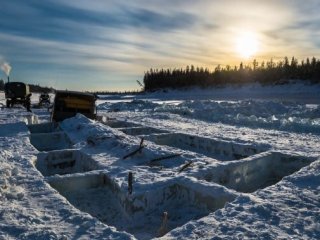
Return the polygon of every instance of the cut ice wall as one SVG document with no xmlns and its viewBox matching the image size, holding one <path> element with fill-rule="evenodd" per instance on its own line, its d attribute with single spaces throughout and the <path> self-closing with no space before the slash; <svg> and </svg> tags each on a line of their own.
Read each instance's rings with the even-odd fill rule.
<svg viewBox="0 0 320 240">
<path fill-rule="evenodd" d="M 160 145 L 165 145 L 202 154 L 215 159 L 222 161 L 227 161 L 241 159 L 262 152 L 266 151 L 270 147 L 265 145 L 251 144 L 244 144 L 227 141 L 219 140 L 203 137 L 191 135 L 180 133 L 165 133 L 163 134 L 153 134 L 145 137 L 146 140 L 152 141 Z"/>
<path fill-rule="evenodd" d="M 311 163 L 315 159 L 304 157 L 304 156 L 284 154 L 280 152 L 267 152 L 269 153 L 264 153 L 251 159 L 245 160 L 238 162 L 228 162 L 228 164 L 215 166 L 211 169 L 207 170 L 203 177 L 204 180 L 217 183 L 240 192 L 252 192 L 275 184 L 280 181 L 284 177 L 290 175 Z"/>
<path fill-rule="evenodd" d="M 223 207 L 225 203 L 234 199 L 235 195 L 216 185 L 209 185 L 205 186 L 189 179 L 177 180 L 154 185 L 152 190 L 138 192 L 128 195 L 116 185 L 112 179 L 102 172 L 98 173 L 92 173 L 68 175 L 62 177 L 50 177 L 48 180 L 52 187 L 58 190 L 69 202 L 82 211 L 86 212 L 97 218 L 101 221 L 111 226 L 115 226 L 119 230 L 129 232 L 139 239 L 150 239 L 161 235 L 191 220 L 195 220 L 207 215 L 211 212 Z M 167 212 L 166 228 L 164 232 L 159 231 L 163 221 L 163 214 Z"/>
</svg>

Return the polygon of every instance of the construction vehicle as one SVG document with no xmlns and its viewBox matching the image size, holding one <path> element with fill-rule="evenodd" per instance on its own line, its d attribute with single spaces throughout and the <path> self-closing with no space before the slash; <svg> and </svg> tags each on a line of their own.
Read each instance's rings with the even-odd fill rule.
<svg viewBox="0 0 320 240">
<path fill-rule="evenodd" d="M 50 97 L 48 93 L 41 93 L 39 97 L 39 107 L 44 106 L 48 107 L 50 104 Z"/>
<path fill-rule="evenodd" d="M 31 101 L 30 99 L 32 94 L 31 94 L 29 89 L 29 85 L 26 84 L 21 82 L 7 82 L 4 87 L 5 93 L 6 102 L 6 106 L 9 108 L 16 104 L 21 104 L 29 111 L 30 111 Z"/>
<path fill-rule="evenodd" d="M 70 91 L 56 91 L 52 112 L 51 117 L 51 121 L 57 122 L 62 121 L 67 118 L 73 117 L 78 113 L 82 114 L 89 118 L 94 119 L 96 118 L 96 107 L 95 102 L 97 98 L 94 94 L 80 92 Z"/>
</svg>

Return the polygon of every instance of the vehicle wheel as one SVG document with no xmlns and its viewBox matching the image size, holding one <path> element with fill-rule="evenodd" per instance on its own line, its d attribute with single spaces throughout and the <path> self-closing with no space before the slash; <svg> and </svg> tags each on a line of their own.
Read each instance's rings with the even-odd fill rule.
<svg viewBox="0 0 320 240">
<path fill-rule="evenodd" d="M 6 107 L 9 108 L 10 108 L 11 102 L 10 100 L 6 100 Z"/>
</svg>

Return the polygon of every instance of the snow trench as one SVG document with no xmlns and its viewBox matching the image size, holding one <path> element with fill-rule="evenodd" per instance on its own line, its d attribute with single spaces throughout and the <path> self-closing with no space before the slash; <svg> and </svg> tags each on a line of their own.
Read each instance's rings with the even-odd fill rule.
<svg viewBox="0 0 320 240">
<path fill-rule="evenodd" d="M 141 125 L 130 122 L 125 121 L 113 120 L 101 119 L 101 122 L 106 125 L 113 128 L 122 128 L 137 127 L 141 126 Z"/>
<path fill-rule="evenodd" d="M 51 151 L 47 153 L 39 153 L 36 160 L 35 165 L 38 170 L 45 176 L 49 176 L 57 174 L 61 175 L 68 174 L 85 172 L 94 170 L 98 169 L 97 163 L 91 158 L 87 155 L 78 150 L 73 150 L 61 150 Z"/>
<path fill-rule="evenodd" d="M 62 131 L 57 123 L 42 123 L 40 124 L 34 124 L 28 125 L 29 132 L 31 133 L 30 136 L 30 141 L 33 146 L 38 150 L 41 151 L 45 151 L 58 150 L 70 148 L 72 147 L 72 144 L 70 140 L 66 134 Z"/>
<path fill-rule="evenodd" d="M 120 231 L 125 231 L 130 233 L 139 239 L 150 239 L 154 237 L 160 237 L 176 227 L 181 226 L 191 220 L 195 220 L 207 215 L 211 212 L 223 207 L 225 203 L 233 200 L 237 196 L 216 185 L 208 187 L 206 191 L 200 191 L 199 189 L 204 188 L 201 184 L 194 182 L 185 179 L 182 181 L 168 181 L 154 187 L 150 190 L 141 192 L 135 192 L 131 195 L 120 190 L 120 188 L 104 172 L 92 172 L 84 175 L 80 174 L 68 175 L 64 177 L 57 177 L 55 176 L 48 178 L 48 182 L 73 205 L 82 211 L 86 212 L 97 218 L 108 225 L 116 227 Z"/>
<path fill-rule="evenodd" d="M 228 164 L 222 164 L 206 169 L 204 174 L 199 178 L 210 182 L 214 182 L 239 192 L 250 193 L 260 189 L 262 189 L 275 184 L 282 180 L 285 177 L 290 175 L 313 162 L 315 159 L 298 155 L 286 154 L 279 152 L 269 152 L 260 154 L 247 160 L 228 162 Z"/>
<path fill-rule="evenodd" d="M 61 131 L 59 127 L 58 123 L 48 122 L 50 123 L 33 124 L 28 125 L 28 130 L 29 128 L 30 133 L 34 134 L 37 133 L 49 133 L 54 132 Z"/>
<path fill-rule="evenodd" d="M 30 141 L 31 143 L 37 150 L 42 151 L 47 151 L 64 149 L 73 147 L 72 146 L 72 144 L 70 140 L 66 134 L 62 131 L 61 132 L 43 133 L 38 133 L 30 134 Z"/>
<path fill-rule="evenodd" d="M 112 128 L 116 128 L 117 130 L 121 131 L 126 134 L 135 136 L 144 135 L 148 135 L 156 133 L 168 133 L 168 131 L 156 128 L 145 126 L 138 124 L 130 122 L 125 121 L 113 120 L 106 120 L 102 119 L 101 122 L 106 125 Z"/>
<path fill-rule="evenodd" d="M 212 158 L 222 161 L 226 161 L 242 159 L 261 152 L 267 151 L 271 147 L 265 145 L 243 144 L 227 141 L 219 140 L 203 137 L 193 135 L 189 135 L 181 133 L 167 133 L 163 134 L 153 134 L 148 136 L 144 136 L 145 139 L 153 142 L 159 145 L 164 145 L 181 149 L 194 152 L 205 155 Z"/>
<path fill-rule="evenodd" d="M 49 151 L 39 153 L 34 165 L 40 171 L 52 188 L 56 189 L 69 203 L 78 209 L 89 214 L 109 226 L 113 226 L 119 231 L 128 232 L 138 239 L 150 239 L 156 237 L 160 237 L 192 220 L 197 220 L 224 207 L 227 202 L 231 202 L 242 193 L 251 193 L 275 184 L 290 175 L 313 162 L 316 159 L 289 152 L 282 152 L 270 151 L 271 147 L 266 145 L 237 143 L 181 133 L 170 133 L 154 128 L 146 126 L 139 127 L 136 123 L 113 121 L 111 125 L 129 135 L 136 135 L 160 145 L 173 147 L 171 157 L 163 156 L 149 161 L 149 165 L 158 164 L 169 168 L 175 166 L 172 160 L 186 168 L 177 174 L 168 173 L 168 169 L 158 168 L 156 178 L 151 166 L 149 172 L 144 172 L 144 165 L 127 164 L 124 168 L 123 161 L 119 163 L 118 159 L 112 163 L 103 163 L 78 149 L 69 149 L 72 144 L 66 134 L 57 125 L 47 124 L 29 126 L 31 143 L 40 151 Z M 193 158 L 189 168 L 187 158 L 181 150 L 185 150 L 206 155 L 205 161 L 200 163 L 203 159 Z M 139 176 L 145 176 L 150 182 L 138 178 L 130 183 L 130 174 L 125 178 L 130 171 L 141 171 Z M 123 151 L 123 146 L 133 146 L 128 142 L 123 141 L 123 145 L 111 144 L 105 146 L 113 146 L 112 151 Z M 146 144 L 143 153 L 151 157 L 155 148 L 148 149 Z M 100 138 L 107 143 L 116 143 L 111 134 L 106 138 Z M 105 130 L 98 128 L 97 133 Z"/>
<path fill-rule="evenodd" d="M 118 128 L 118 130 L 123 132 L 124 133 L 128 135 L 138 136 L 139 135 L 147 135 L 155 133 L 165 133 L 169 131 L 167 131 L 155 128 L 149 127 L 130 127 L 128 128 Z"/>
</svg>

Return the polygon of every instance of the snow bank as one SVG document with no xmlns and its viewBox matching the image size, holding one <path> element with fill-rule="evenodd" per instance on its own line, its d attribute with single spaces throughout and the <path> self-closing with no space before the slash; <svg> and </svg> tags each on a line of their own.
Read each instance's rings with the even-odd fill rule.
<svg viewBox="0 0 320 240">
<path fill-rule="evenodd" d="M 300 104 L 289 102 L 259 101 L 255 100 L 227 102 L 223 101 L 204 100 L 184 101 L 178 104 L 159 104 L 140 100 L 138 102 L 133 100 L 130 104 L 126 103 L 116 103 L 114 104 L 106 103 L 99 106 L 100 109 L 107 109 L 110 111 L 142 111 L 156 113 L 171 113 L 180 115 L 187 118 L 203 120 L 209 123 L 221 123 L 240 126 L 245 126 L 253 128 L 277 129 L 287 131 L 320 134 L 320 105 Z"/>
</svg>

